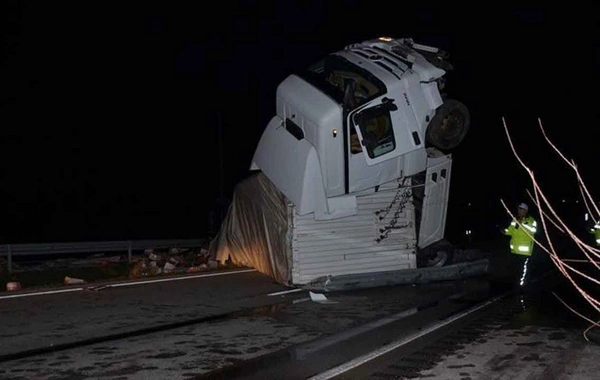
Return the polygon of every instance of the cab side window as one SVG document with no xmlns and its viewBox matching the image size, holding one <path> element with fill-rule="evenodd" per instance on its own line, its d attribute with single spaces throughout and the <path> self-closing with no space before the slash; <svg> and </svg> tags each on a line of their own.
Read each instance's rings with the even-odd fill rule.
<svg viewBox="0 0 600 380">
<path fill-rule="evenodd" d="M 389 110 L 383 107 L 375 107 L 360 113 L 357 118 L 357 122 L 363 137 L 363 142 L 370 158 L 376 158 L 392 151 L 396 148 L 390 112 Z"/>
</svg>

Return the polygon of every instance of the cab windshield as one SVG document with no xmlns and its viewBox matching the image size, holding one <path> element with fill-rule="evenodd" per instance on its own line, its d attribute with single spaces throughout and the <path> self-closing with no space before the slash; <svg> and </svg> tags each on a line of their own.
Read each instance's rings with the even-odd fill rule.
<svg viewBox="0 0 600 380">
<path fill-rule="evenodd" d="M 313 85 L 335 100 L 339 103 L 344 105 L 347 109 L 351 110 L 385 93 L 386 91 L 385 85 L 378 79 L 367 71 L 352 63 L 341 56 L 334 55 L 330 55 L 313 65 L 305 72 L 299 75 Z"/>
</svg>

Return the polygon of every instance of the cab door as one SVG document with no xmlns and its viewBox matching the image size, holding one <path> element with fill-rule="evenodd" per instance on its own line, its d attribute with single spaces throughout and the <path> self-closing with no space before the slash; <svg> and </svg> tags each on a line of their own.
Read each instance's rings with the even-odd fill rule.
<svg viewBox="0 0 600 380">
<path fill-rule="evenodd" d="M 360 144 L 360 149 L 367 165 L 372 166 L 400 155 L 403 153 L 400 149 L 396 149 L 397 145 L 393 122 L 394 119 L 398 119 L 398 108 L 394 101 L 386 98 L 382 100 L 376 100 L 354 111 L 349 114 L 347 123 L 350 128 L 351 143 L 355 153 L 358 149 L 356 143 Z"/>
<path fill-rule="evenodd" d="M 350 193 L 374 187 L 380 184 L 401 176 L 401 168 L 397 158 L 406 152 L 398 144 L 395 125 L 400 117 L 398 108 L 394 102 L 388 98 L 379 98 L 350 113 L 347 120 L 349 140 L 348 174 L 349 178 L 349 189 Z"/>
</svg>

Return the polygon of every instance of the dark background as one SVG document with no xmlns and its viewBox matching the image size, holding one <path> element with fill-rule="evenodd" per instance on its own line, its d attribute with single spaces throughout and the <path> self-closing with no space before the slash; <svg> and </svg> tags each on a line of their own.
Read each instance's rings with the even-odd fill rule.
<svg viewBox="0 0 600 380">
<path fill-rule="evenodd" d="M 448 50 L 456 70 L 449 75 L 451 95 L 467 104 L 472 114 L 472 129 L 461 147 L 455 151 L 448 231 L 456 241 L 467 227 L 478 237 L 497 234 L 496 223 L 504 227 L 508 220 L 499 200 L 504 199 L 512 206 L 526 198 L 528 179 L 510 152 L 500 117 L 506 116 L 520 153 L 535 170 L 548 194 L 582 223 L 583 211 L 573 177 L 543 143 L 536 121 L 541 116 L 551 137 L 578 163 L 592 190 L 597 189 L 598 94 L 598 28 L 592 4 L 539 9 L 532 7 L 457 4 L 424 8 L 396 2 L 327 1 L 231 2 L 178 6 L 170 2 L 124 5 L 38 2 L 34 4 L 3 0 L 0 10 L 1 46 L 0 83 L 0 242 L 20 242 L 204 237 L 211 231 L 210 213 L 218 209 L 219 183 L 218 127 L 220 119 L 223 136 L 223 186 L 225 197 L 230 197 L 237 182 L 246 175 L 260 134 L 274 112 L 276 86 L 289 74 L 346 45 L 380 36 L 407 37 Z"/>
</svg>

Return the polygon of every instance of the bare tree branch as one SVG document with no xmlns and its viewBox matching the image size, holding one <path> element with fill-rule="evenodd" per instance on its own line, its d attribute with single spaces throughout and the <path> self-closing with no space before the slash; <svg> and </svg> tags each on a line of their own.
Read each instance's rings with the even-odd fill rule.
<svg viewBox="0 0 600 380">
<path fill-rule="evenodd" d="M 577 236 L 569 227 L 558 214 L 536 180 L 534 171 L 527 166 L 517 152 L 514 145 L 507 127 L 506 120 L 502 118 L 503 123 L 510 147 L 516 159 L 528 175 L 533 186 L 533 193 L 527 192 L 539 212 L 541 224 L 547 244 L 542 243 L 526 231 L 540 248 L 548 254 L 553 263 L 567 280 L 568 280 L 587 303 L 600 314 L 600 301 L 585 291 L 578 282 L 579 278 L 584 278 L 600 286 L 600 280 L 566 263 L 582 263 L 591 264 L 591 268 L 600 269 L 600 249 L 591 246 Z M 597 203 L 591 195 L 574 161 L 568 159 L 550 139 L 544 130 L 542 122 L 538 119 L 540 128 L 546 141 L 575 174 L 577 184 L 586 209 L 596 224 L 600 218 L 600 211 Z M 579 259 L 571 259 L 563 258 L 558 254 L 549 231 L 547 221 L 571 239 L 577 248 L 577 252 L 582 253 L 585 258 Z M 591 326 L 583 333 L 586 340 L 588 339 L 586 334 L 594 327 L 600 326 L 600 322 L 596 322 L 576 311 L 559 297 L 553 293 L 566 307 L 577 315 L 589 322 Z M 517 220 L 502 200 L 503 206 L 512 219 Z"/>
</svg>

